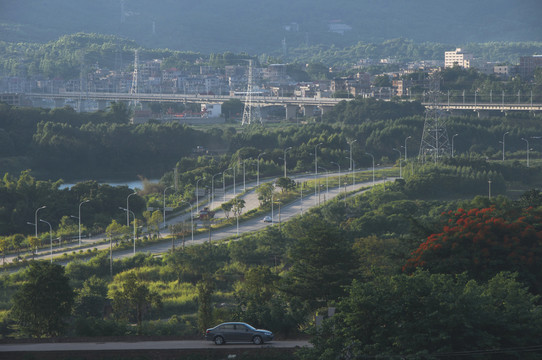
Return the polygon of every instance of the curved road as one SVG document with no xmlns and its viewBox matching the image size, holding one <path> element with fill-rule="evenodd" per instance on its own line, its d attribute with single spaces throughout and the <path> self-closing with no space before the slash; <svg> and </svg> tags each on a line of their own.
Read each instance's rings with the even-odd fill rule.
<svg viewBox="0 0 542 360">
<path fill-rule="evenodd" d="M 345 190 L 344 188 L 329 188 L 328 192 L 322 190 L 318 197 L 314 192 L 303 193 L 303 197 L 287 205 L 279 207 L 275 206 L 273 213 L 269 212 L 267 215 L 272 216 L 275 224 L 289 220 L 312 207 L 317 206 L 335 197 Z M 211 231 L 211 241 L 221 240 L 248 232 L 258 231 L 273 224 L 262 222 L 263 214 L 261 217 L 239 222 L 239 229 L 235 226 L 220 228 Z M 61 261 L 58 257 L 64 253 L 94 248 L 104 250 L 109 248 L 109 243 L 96 244 L 104 239 L 102 235 L 87 239 L 83 239 L 81 247 L 71 244 L 61 250 L 57 246 L 54 249 L 55 262 Z M 244 212 L 254 209 L 259 207 L 259 201 L 255 192 L 255 183 L 247 184 L 247 190 L 241 197 L 245 202 Z M 142 248 L 136 248 L 136 252 L 148 252 L 155 254 L 167 252 L 172 246 L 171 241 L 165 241 L 157 244 L 147 245 Z M 217 210 L 215 218 L 221 218 L 226 217 L 220 208 L 221 202 L 230 200 L 235 197 L 231 188 L 229 193 L 225 196 L 215 197 L 214 206 Z M 200 244 L 209 240 L 209 232 L 194 234 L 194 242 L 189 234 L 185 236 L 185 245 Z M 181 214 L 166 220 L 166 227 L 162 229 L 162 234 L 169 234 L 167 226 L 183 221 L 189 221 L 189 214 Z M 346 190 L 350 192 L 372 186 L 372 181 L 346 185 Z M 114 250 L 112 255 L 115 259 L 133 256 L 133 249 Z M 36 258 L 46 260 L 50 258 L 50 249 L 43 248 L 38 251 Z M 291 177 L 299 182 L 314 180 L 314 174 Z M 337 172 L 327 174 L 318 174 L 318 179 L 325 179 L 326 176 L 335 177 L 339 175 Z M 16 255 L 6 256 L 5 262 L 11 262 Z M 376 181 L 375 184 L 386 182 L 395 178 L 390 178 Z M 181 240 L 177 240 L 175 246 L 183 245 Z M 237 187 L 239 194 L 241 188 L 240 183 Z M 350 175 L 343 172 L 341 176 Z M 203 207 L 200 202 L 200 209 Z"/>
</svg>

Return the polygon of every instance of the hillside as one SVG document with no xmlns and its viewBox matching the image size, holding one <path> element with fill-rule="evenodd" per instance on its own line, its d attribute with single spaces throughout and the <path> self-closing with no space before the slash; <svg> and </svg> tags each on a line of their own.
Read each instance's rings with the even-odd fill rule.
<svg viewBox="0 0 542 360">
<path fill-rule="evenodd" d="M 452 2 L 441 0 L 382 0 L 377 2 L 372 0 L 347 1 L 299 0 L 295 1 L 275 0 L 271 2 L 239 0 L 176 1 L 170 0 L 155 1 L 141 0 L 24 0 L 1 0 L 0 5 L 0 40 L 15 42 L 47 42 L 66 34 L 78 32 L 112 34 L 134 40 L 142 46 L 208 53 L 221 51 L 282 53 L 284 47 L 295 48 L 302 45 L 331 44 L 342 47 L 349 46 L 360 41 L 379 41 L 401 37 L 412 39 L 416 42 L 435 42 L 453 44 L 466 44 L 472 42 L 505 41 L 542 41 L 542 24 L 538 18 L 542 11 L 540 0 L 481 0 L 477 1 L 459 0 Z"/>
</svg>

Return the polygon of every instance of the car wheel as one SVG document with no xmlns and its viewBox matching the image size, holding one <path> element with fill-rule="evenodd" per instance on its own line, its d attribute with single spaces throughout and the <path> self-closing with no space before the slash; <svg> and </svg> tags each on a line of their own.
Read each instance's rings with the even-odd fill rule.
<svg viewBox="0 0 542 360">
<path fill-rule="evenodd" d="M 253 341 L 254 344 L 257 345 L 263 344 L 263 341 L 261 337 L 259 336 L 254 336 L 252 341 Z"/>
<path fill-rule="evenodd" d="M 214 339 L 214 343 L 217 345 L 221 345 L 225 343 L 224 338 L 221 336 L 216 336 Z"/>
</svg>

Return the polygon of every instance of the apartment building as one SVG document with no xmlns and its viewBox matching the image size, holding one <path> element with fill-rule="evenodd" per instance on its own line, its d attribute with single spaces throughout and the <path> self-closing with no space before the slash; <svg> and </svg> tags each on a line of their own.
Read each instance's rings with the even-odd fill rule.
<svg viewBox="0 0 542 360">
<path fill-rule="evenodd" d="M 473 55 L 469 53 L 463 52 L 461 48 L 456 48 L 456 51 L 445 51 L 445 68 L 451 68 L 455 66 L 458 66 L 466 69 L 471 67 L 471 63 L 473 59 Z"/>
</svg>

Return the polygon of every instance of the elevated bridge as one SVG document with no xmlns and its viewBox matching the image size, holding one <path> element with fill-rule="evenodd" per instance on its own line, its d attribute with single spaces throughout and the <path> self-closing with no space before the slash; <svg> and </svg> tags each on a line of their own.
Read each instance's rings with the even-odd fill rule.
<svg viewBox="0 0 542 360">
<path fill-rule="evenodd" d="M 221 103 L 233 99 L 245 100 L 243 95 L 211 95 L 189 94 L 158 94 L 142 93 L 138 94 L 97 92 L 62 92 L 58 93 L 25 93 L 24 96 L 31 99 L 51 99 L 55 101 L 55 106 L 62 107 L 68 99 L 75 101 L 82 100 L 92 100 L 97 101 L 99 109 L 105 109 L 110 102 L 131 102 L 135 101 L 144 102 L 167 102 L 204 104 L 209 103 Z M 299 108 L 303 110 L 304 114 L 312 114 L 316 108 L 324 113 L 342 101 L 349 101 L 353 98 L 294 97 L 264 96 L 252 96 L 253 105 L 268 106 L 283 106 L 286 110 L 286 119 L 294 118 Z M 542 111 L 542 104 L 526 103 L 458 103 L 442 102 L 435 105 L 440 109 L 446 111 L 462 110 L 478 112 L 479 113 L 493 111 L 507 112 L 514 111 Z M 427 107 L 433 107 L 433 103 L 421 103 Z"/>
</svg>

